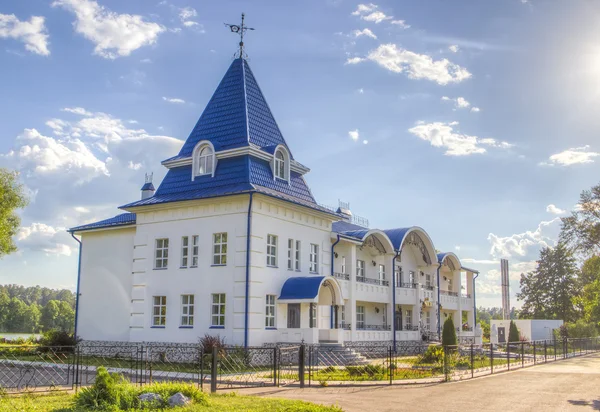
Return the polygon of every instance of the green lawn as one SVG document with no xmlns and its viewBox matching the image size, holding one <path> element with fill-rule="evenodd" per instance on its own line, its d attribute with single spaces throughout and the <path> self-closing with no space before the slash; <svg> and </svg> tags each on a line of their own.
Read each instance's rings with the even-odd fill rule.
<svg viewBox="0 0 600 412">
<path fill-rule="evenodd" d="M 208 406 L 194 405 L 182 408 L 173 409 L 173 411 L 182 412 L 244 411 L 251 412 L 267 411 L 278 412 L 342 412 L 340 408 L 333 406 L 323 406 L 301 401 L 297 401 L 232 395 L 210 395 Z M 73 396 L 65 393 L 57 393 L 48 395 L 26 395 L 18 397 L 8 397 L 0 398 L 0 412 L 85 412 L 80 409 L 74 409 L 71 405 Z M 168 408 L 161 411 L 168 411 Z"/>
</svg>

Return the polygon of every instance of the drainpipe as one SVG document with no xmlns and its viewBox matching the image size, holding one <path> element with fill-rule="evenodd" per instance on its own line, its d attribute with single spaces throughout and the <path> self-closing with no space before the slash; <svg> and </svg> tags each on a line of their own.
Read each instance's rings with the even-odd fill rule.
<svg viewBox="0 0 600 412">
<path fill-rule="evenodd" d="M 396 258 L 400 255 L 400 251 L 397 251 L 395 256 L 393 257 L 391 270 L 392 276 L 392 301 L 393 305 L 392 318 L 392 329 L 391 327 L 393 338 L 393 344 L 394 352 L 396 352 L 396 336 L 395 332 L 396 322 L 396 299 L 395 292 L 396 286 L 395 282 L 396 278 L 395 266 Z"/>
<path fill-rule="evenodd" d="M 440 271 L 442 264 L 440 261 L 437 270 L 437 285 L 438 289 L 437 294 L 437 327 L 438 339 L 440 339 L 441 327 L 440 323 L 441 321 L 440 299 Z"/>
<path fill-rule="evenodd" d="M 79 308 L 80 286 L 81 265 L 82 253 L 82 242 L 78 239 L 75 236 L 72 232 L 69 232 L 73 238 L 79 243 L 78 271 L 77 276 L 76 297 L 75 312 L 74 333 L 74 337 L 77 338 L 78 336 L 77 332 L 78 330 L 78 320 Z"/>
<path fill-rule="evenodd" d="M 332 244 L 331 249 L 331 276 L 334 276 L 334 248 L 340 241 L 340 236 L 338 233 L 337 238 L 337 240 Z"/>
<path fill-rule="evenodd" d="M 479 272 L 477 272 L 472 281 L 473 283 L 473 290 L 474 318 L 474 324 L 473 326 L 474 328 L 477 323 L 477 315 L 476 302 L 475 283 L 476 278 L 479 276 Z"/>
<path fill-rule="evenodd" d="M 251 215 L 253 199 L 253 192 L 249 192 L 249 202 L 247 218 L 247 233 L 246 256 L 246 274 L 245 297 L 245 317 L 244 340 L 244 347 L 247 348 L 248 346 L 249 334 L 249 302 L 250 280 L 250 258 L 251 250 L 250 252 L 251 240 Z"/>
</svg>

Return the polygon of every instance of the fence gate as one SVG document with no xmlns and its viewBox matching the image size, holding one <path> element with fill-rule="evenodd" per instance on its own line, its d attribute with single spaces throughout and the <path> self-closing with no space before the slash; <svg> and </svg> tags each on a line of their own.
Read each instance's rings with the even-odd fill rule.
<svg viewBox="0 0 600 412">
<path fill-rule="evenodd" d="M 300 382 L 300 345 L 294 346 L 282 347 L 278 349 L 278 357 L 277 386 L 284 386 Z"/>
</svg>

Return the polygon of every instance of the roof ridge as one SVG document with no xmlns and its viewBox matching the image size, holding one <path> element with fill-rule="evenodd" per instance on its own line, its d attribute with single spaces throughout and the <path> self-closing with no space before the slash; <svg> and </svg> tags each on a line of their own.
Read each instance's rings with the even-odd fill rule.
<svg viewBox="0 0 600 412">
<path fill-rule="evenodd" d="M 250 132 L 249 127 L 248 104 L 247 92 L 246 81 L 246 74 L 245 65 L 246 67 L 245 60 L 242 58 L 241 66 L 242 64 L 242 79 L 244 98 L 244 108 L 246 124 L 246 139 L 249 146 L 250 143 Z"/>
</svg>

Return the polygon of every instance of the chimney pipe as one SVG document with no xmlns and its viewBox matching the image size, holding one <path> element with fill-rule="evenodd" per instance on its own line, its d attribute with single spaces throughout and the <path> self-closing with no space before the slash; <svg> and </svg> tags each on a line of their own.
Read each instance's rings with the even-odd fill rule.
<svg viewBox="0 0 600 412">
<path fill-rule="evenodd" d="M 153 173 L 148 174 L 147 172 L 145 175 L 145 183 L 141 189 L 141 199 L 143 200 L 151 197 L 154 195 L 155 189 L 152 183 L 153 175 Z"/>
</svg>

